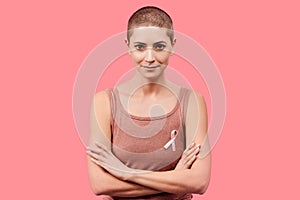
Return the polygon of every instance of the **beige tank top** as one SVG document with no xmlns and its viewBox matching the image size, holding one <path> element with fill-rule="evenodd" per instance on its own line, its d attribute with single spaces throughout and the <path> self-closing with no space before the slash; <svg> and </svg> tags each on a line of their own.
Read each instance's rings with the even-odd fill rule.
<svg viewBox="0 0 300 200">
<path fill-rule="evenodd" d="M 162 171 L 174 169 L 182 154 L 186 147 L 185 126 L 185 118 L 189 95 L 191 91 L 185 88 L 180 88 L 177 102 L 174 108 L 170 112 L 160 116 L 148 117 L 135 116 L 128 113 L 123 106 L 120 100 L 119 94 L 117 89 L 108 89 L 107 91 L 110 97 L 111 110 L 112 150 L 116 157 L 122 161 L 126 165 L 131 168 L 155 171 Z M 130 199 L 191 199 L 192 195 L 188 194 L 175 195 L 175 194 L 162 193 L 158 195 L 151 195 L 133 198 L 129 198 Z M 116 199 L 128 199 L 128 198 L 113 198 Z"/>
</svg>

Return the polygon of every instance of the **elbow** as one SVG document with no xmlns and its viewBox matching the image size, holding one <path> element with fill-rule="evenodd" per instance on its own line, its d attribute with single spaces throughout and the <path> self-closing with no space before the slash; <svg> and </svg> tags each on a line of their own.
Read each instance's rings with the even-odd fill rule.
<svg viewBox="0 0 300 200">
<path fill-rule="evenodd" d="M 109 189 L 106 185 L 105 187 L 105 184 L 99 184 L 99 182 L 96 183 L 90 182 L 90 187 L 93 193 L 98 196 L 101 195 L 109 195 L 110 191 L 109 193 Z"/>
<path fill-rule="evenodd" d="M 106 195 L 110 192 L 111 188 L 110 186 L 112 185 L 110 181 L 101 169 L 101 172 L 99 169 L 101 168 L 96 168 L 98 171 L 95 170 L 95 168 L 90 167 L 88 173 L 88 180 L 91 191 L 96 195 Z M 92 166 L 94 165 L 89 165 Z"/>
<path fill-rule="evenodd" d="M 90 186 L 93 193 L 98 196 L 100 195 L 104 195 L 106 193 L 104 189 L 103 188 L 98 186 L 94 184 L 91 184 Z"/>
<path fill-rule="evenodd" d="M 195 188 L 194 186 L 192 193 L 203 195 L 207 190 L 209 185 L 209 181 L 202 181 L 202 182 L 197 184 Z"/>
<path fill-rule="evenodd" d="M 203 195 L 207 190 L 209 185 L 210 179 L 210 175 L 204 176 L 205 175 L 198 176 L 194 174 L 191 174 L 190 178 L 187 180 L 191 180 L 186 182 L 180 182 L 182 183 L 178 185 L 179 187 L 175 189 L 177 189 L 177 193 L 190 193 Z"/>
<path fill-rule="evenodd" d="M 111 196 L 113 194 L 111 194 L 106 190 L 102 188 L 92 188 L 94 187 L 91 188 L 93 193 L 97 196 L 103 195 L 107 195 Z"/>
<path fill-rule="evenodd" d="M 189 184 L 180 184 L 175 190 L 177 191 L 174 193 L 190 193 L 203 195 L 206 191 L 208 189 L 209 181 L 205 180 L 200 180 L 202 181 L 196 180 L 198 181 L 192 181 L 187 183 Z"/>
</svg>

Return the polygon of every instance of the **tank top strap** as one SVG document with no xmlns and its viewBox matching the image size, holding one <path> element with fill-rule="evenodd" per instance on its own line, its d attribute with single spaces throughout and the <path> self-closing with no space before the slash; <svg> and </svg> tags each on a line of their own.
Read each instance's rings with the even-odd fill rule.
<svg viewBox="0 0 300 200">
<path fill-rule="evenodd" d="M 112 88 L 109 88 L 105 90 L 108 96 L 109 96 L 110 102 L 110 112 L 111 110 L 110 122 L 111 126 L 113 126 L 115 114 L 116 114 L 116 107 L 117 109 L 116 102 L 116 97 L 114 92 Z"/>
<path fill-rule="evenodd" d="M 190 96 L 191 90 L 186 88 L 184 88 L 182 87 L 179 94 L 179 98 L 181 109 L 181 113 L 183 118 L 182 119 L 184 123 L 186 118 L 186 114 L 188 103 L 188 101 Z"/>
<path fill-rule="evenodd" d="M 181 119 L 182 125 L 181 123 L 184 133 L 184 146 L 186 149 L 186 128 L 185 124 L 186 120 L 186 116 L 188 104 L 189 99 L 191 91 L 192 90 L 182 87 L 181 87 L 179 95 L 180 106 L 181 114 Z"/>
</svg>

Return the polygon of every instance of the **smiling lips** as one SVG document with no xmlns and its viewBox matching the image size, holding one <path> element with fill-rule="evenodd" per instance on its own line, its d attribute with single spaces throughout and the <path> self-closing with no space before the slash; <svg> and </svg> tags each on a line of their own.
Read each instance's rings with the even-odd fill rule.
<svg viewBox="0 0 300 200">
<path fill-rule="evenodd" d="M 154 69 L 160 67 L 159 65 L 155 66 L 141 66 L 144 68 L 149 70 Z"/>
</svg>

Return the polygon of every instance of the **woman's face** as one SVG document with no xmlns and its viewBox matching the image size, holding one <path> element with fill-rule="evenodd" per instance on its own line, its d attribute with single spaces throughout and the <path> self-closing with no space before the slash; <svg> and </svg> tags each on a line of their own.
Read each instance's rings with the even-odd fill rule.
<svg viewBox="0 0 300 200">
<path fill-rule="evenodd" d="M 130 38 L 129 45 L 127 41 L 127 43 L 132 60 L 138 71 L 143 77 L 148 78 L 157 78 L 163 73 L 169 62 L 169 58 L 172 53 L 174 44 L 175 44 L 175 40 L 171 43 L 170 37 L 167 34 L 167 29 L 163 28 L 156 27 L 150 26 L 142 27 L 134 28 L 132 34 Z"/>
</svg>

